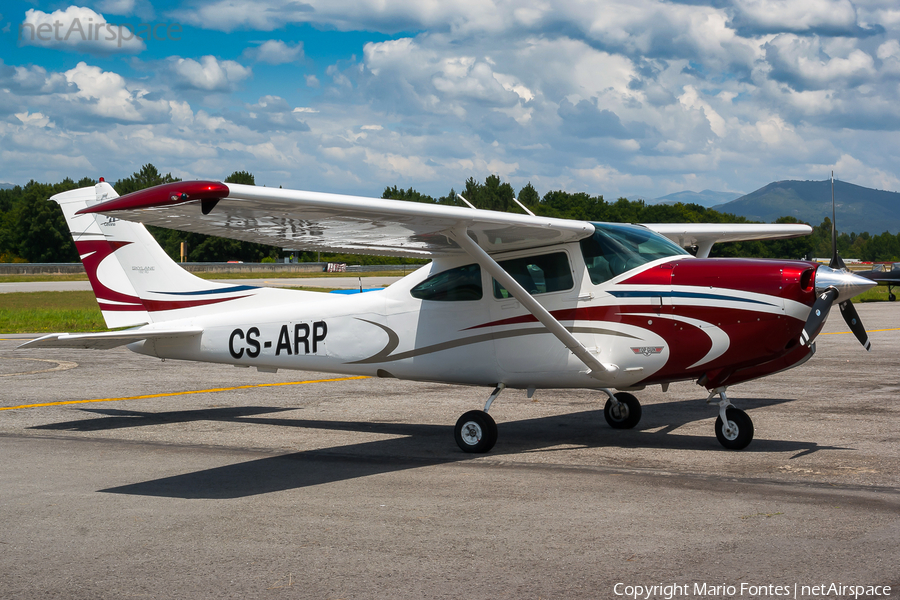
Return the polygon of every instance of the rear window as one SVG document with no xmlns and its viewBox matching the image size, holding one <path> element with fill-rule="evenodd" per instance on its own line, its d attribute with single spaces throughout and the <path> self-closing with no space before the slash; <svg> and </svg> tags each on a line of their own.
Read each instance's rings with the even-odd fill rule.
<svg viewBox="0 0 900 600">
<path fill-rule="evenodd" d="M 480 265 L 471 264 L 444 271 L 432 276 L 411 289 L 411 295 L 418 299 L 432 301 L 465 301 L 480 300 L 483 296 Z"/>
<path fill-rule="evenodd" d="M 499 265 L 509 274 L 527 291 L 532 295 L 569 290 L 574 286 L 572 274 L 567 254 L 563 252 L 518 258 L 504 261 L 499 261 Z M 504 288 L 499 282 L 493 279 L 493 293 L 495 298 L 502 299 L 512 297 L 509 291 Z"/>
</svg>

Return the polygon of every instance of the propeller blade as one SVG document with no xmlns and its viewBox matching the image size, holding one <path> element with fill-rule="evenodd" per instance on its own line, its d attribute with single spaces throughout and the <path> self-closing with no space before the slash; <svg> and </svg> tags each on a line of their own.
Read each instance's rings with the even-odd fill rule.
<svg viewBox="0 0 900 600">
<path fill-rule="evenodd" d="M 855 308 L 849 299 L 839 304 L 843 318 L 859 341 L 867 351 L 870 351 L 871 345 L 868 336 Z"/>
<path fill-rule="evenodd" d="M 808 346 L 814 341 L 814 337 L 821 328 L 830 311 L 833 303 L 838 297 L 839 293 L 837 289 L 830 287 L 817 296 L 816 300 L 813 305 L 806 323 L 801 334 L 800 340 L 800 344 Z"/>
</svg>

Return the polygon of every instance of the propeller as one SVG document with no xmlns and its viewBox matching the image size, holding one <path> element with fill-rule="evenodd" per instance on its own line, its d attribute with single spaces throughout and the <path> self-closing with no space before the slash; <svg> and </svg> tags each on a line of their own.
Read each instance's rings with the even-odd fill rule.
<svg viewBox="0 0 900 600">
<path fill-rule="evenodd" d="M 814 303 L 809 316 L 804 326 L 801 336 L 800 343 L 804 345 L 809 345 L 814 339 L 816 334 L 821 328 L 829 313 L 834 300 L 838 297 L 838 290 L 831 286 L 819 295 Z"/>
<path fill-rule="evenodd" d="M 849 299 L 839 304 L 843 318 L 848 325 L 855 336 L 867 351 L 871 351 L 871 345 L 866 331 L 860 320 L 857 312 L 854 306 Z"/>
<path fill-rule="evenodd" d="M 852 297 L 876 285 L 874 282 L 849 272 L 837 251 L 835 217 L 834 188 L 834 180 L 832 171 L 832 206 L 833 210 L 832 227 L 832 257 L 828 267 L 819 267 L 816 272 L 815 284 L 818 295 L 813 305 L 800 337 L 800 343 L 809 346 L 823 325 L 835 301 L 840 299 L 839 305 L 843 318 L 858 340 L 868 352 L 871 348 L 871 343 L 856 310 L 851 301 Z"/>
</svg>

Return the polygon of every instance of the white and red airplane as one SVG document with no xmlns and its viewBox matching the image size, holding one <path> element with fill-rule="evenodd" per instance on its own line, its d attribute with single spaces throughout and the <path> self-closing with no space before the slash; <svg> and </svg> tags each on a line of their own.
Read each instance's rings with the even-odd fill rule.
<svg viewBox="0 0 900 600">
<path fill-rule="evenodd" d="M 720 398 L 715 434 L 725 448 L 742 449 L 753 439 L 752 420 L 728 401 L 725 387 L 798 366 L 813 356 L 815 340 L 833 303 L 838 301 L 846 320 L 867 350 L 870 343 L 849 298 L 876 284 L 843 270 L 798 260 L 706 259 L 714 242 L 808 235 L 806 225 L 653 224 L 649 226 L 586 222 L 408 202 L 200 181 L 171 183 L 121 196 L 102 180 L 98 185 L 54 195 L 63 210 L 107 325 L 121 330 L 98 333 L 47 335 L 19 346 L 106 349 L 126 345 L 135 352 L 162 358 L 230 364 L 267 371 L 294 369 L 494 387 L 483 409 L 466 412 L 455 425 L 455 440 L 464 452 L 487 452 L 497 442 L 497 426 L 487 411 L 503 389 L 572 388 L 595 388 L 606 395 L 605 419 L 614 428 L 634 428 L 641 416 L 641 405 L 630 391 L 692 379 Z M 350 296 L 217 283 L 194 277 L 173 262 L 139 222 L 297 249 L 429 258 L 433 261 L 383 290 Z M 681 245 L 698 245 L 700 258 L 688 254 Z"/>
</svg>

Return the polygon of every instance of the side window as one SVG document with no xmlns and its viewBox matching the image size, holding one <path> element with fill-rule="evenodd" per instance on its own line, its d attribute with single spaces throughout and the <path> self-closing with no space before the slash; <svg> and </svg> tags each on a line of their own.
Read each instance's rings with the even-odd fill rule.
<svg viewBox="0 0 900 600">
<path fill-rule="evenodd" d="M 430 277 L 411 289 L 411 295 L 418 299 L 434 301 L 465 301 L 480 300 L 483 295 L 480 265 L 471 264 L 444 271 Z"/>
<path fill-rule="evenodd" d="M 572 288 L 574 284 L 568 257 L 564 252 L 519 258 L 499 262 L 500 266 L 508 273 L 527 291 L 531 294 L 540 294 L 567 290 Z M 501 299 L 511 297 L 511 293 L 494 279 L 493 284 L 493 293 L 495 298 Z"/>
</svg>

